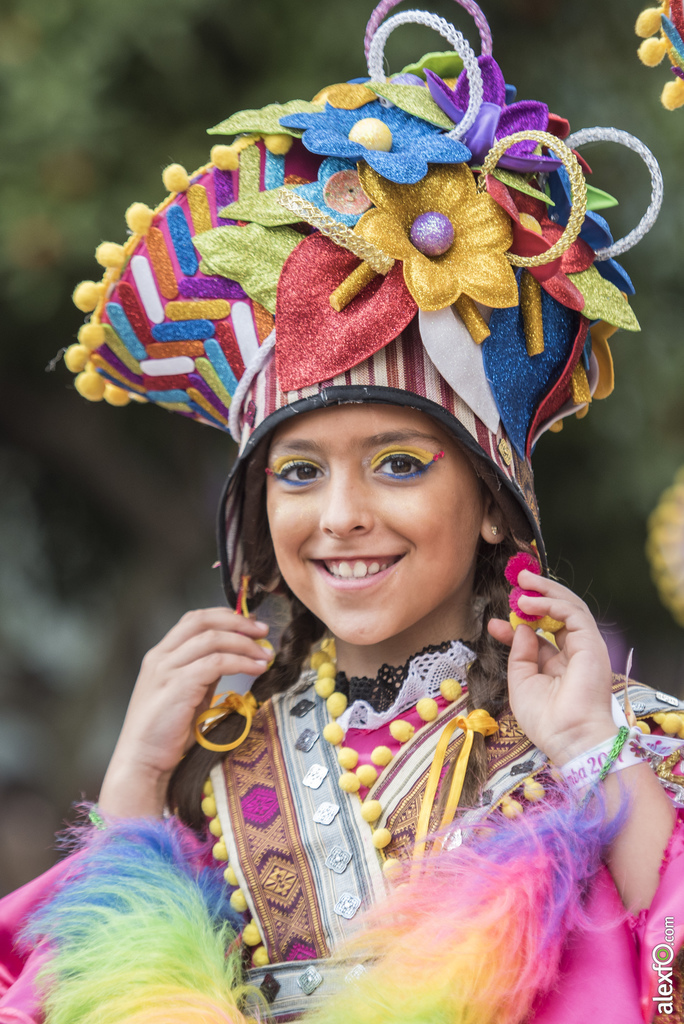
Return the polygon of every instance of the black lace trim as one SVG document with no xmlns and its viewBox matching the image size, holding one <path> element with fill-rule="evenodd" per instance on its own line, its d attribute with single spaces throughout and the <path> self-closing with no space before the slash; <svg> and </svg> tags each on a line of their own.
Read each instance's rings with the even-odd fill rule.
<svg viewBox="0 0 684 1024">
<path fill-rule="evenodd" d="M 338 672 L 336 676 L 336 690 L 347 696 L 349 706 L 356 700 L 365 700 L 378 714 L 386 711 L 394 704 L 407 677 L 411 663 L 415 657 L 429 653 L 444 653 L 450 649 L 452 641 L 446 641 L 438 645 L 428 645 L 407 660 L 403 665 L 396 667 L 384 663 L 375 678 L 363 677 L 352 677 L 348 679 L 344 672 Z"/>
</svg>

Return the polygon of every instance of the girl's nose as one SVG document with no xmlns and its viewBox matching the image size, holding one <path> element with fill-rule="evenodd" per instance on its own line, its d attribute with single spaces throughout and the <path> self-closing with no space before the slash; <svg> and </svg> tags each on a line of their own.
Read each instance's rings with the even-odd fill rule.
<svg viewBox="0 0 684 1024">
<path fill-rule="evenodd" d="M 366 487 L 357 479 L 352 479 L 348 473 L 334 473 L 322 498 L 323 503 L 321 511 L 320 526 L 322 532 L 331 537 L 343 538 L 368 532 L 373 527 L 374 517 L 371 498 Z"/>
</svg>

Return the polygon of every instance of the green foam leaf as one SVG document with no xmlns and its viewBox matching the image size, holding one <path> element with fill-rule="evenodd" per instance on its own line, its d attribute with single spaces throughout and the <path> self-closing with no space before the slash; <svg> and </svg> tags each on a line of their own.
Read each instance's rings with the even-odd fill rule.
<svg viewBox="0 0 684 1024">
<path fill-rule="evenodd" d="M 620 328 L 631 331 L 640 331 L 640 326 L 628 302 L 617 287 L 601 276 L 596 267 L 592 266 L 587 271 L 567 275 L 585 298 L 585 306 L 581 313 L 590 320 L 603 320 Z"/>
<path fill-rule="evenodd" d="M 298 222 L 301 218 L 284 208 L 277 200 L 277 196 L 281 192 L 281 188 L 256 193 L 258 194 L 241 198 L 219 211 L 220 217 L 243 221 L 253 222 L 266 227 L 289 225 Z M 290 191 L 294 186 L 284 186 L 285 190 Z"/>
<path fill-rule="evenodd" d="M 555 205 L 552 199 L 544 192 L 535 187 L 530 184 L 531 176 L 522 175 L 508 170 L 497 167 L 492 173 L 492 176 L 506 185 L 542 201 L 551 206 Z"/>
<path fill-rule="evenodd" d="M 365 84 L 377 95 L 388 99 L 399 108 L 412 115 L 442 128 L 449 130 L 454 129 L 454 123 L 439 107 L 432 98 L 429 92 L 425 87 L 390 83 L 370 82 Z"/>
<path fill-rule="evenodd" d="M 301 100 L 294 100 L 284 104 L 270 104 L 263 108 L 239 111 L 212 128 L 208 129 L 208 134 L 229 135 L 250 132 L 257 132 L 263 134 L 285 134 L 298 138 L 303 134 L 300 130 L 282 127 L 279 123 L 279 119 L 291 114 L 322 112 L 325 106 Z"/>
<path fill-rule="evenodd" d="M 439 52 L 435 51 L 426 54 L 417 62 L 405 66 L 402 70 L 401 74 L 410 73 L 425 79 L 424 71 L 427 67 L 443 79 L 458 77 L 463 68 L 463 62 L 460 56 L 454 51 Z"/>
<path fill-rule="evenodd" d="M 610 208 L 618 205 L 618 200 L 606 192 L 591 185 L 587 184 L 587 209 L 593 211 Z"/>
<path fill-rule="evenodd" d="M 258 302 L 271 312 L 275 314 L 277 284 L 284 264 L 290 254 L 303 239 L 301 234 L 285 226 L 269 228 L 256 223 L 251 223 L 243 227 L 237 226 L 218 227 L 196 236 L 193 241 L 202 258 L 201 272 L 208 275 L 216 274 L 238 282 L 250 298 Z"/>
</svg>

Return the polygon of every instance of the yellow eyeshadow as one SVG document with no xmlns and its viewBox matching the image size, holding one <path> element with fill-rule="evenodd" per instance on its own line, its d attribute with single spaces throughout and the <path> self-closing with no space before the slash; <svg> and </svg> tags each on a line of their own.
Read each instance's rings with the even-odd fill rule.
<svg viewBox="0 0 684 1024">
<path fill-rule="evenodd" d="M 429 464 L 435 457 L 435 453 L 422 448 L 410 446 L 393 446 L 384 449 L 374 455 L 371 461 L 371 470 L 378 468 L 388 457 L 398 457 L 404 455 L 409 456 L 425 465 Z"/>
<path fill-rule="evenodd" d="M 316 469 L 320 468 L 318 464 L 309 459 L 293 456 L 280 456 L 275 459 L 272 468 L 273 474 L 280 475 L 289 467 L 296 465 L 309 465 Z"/>
</svg>

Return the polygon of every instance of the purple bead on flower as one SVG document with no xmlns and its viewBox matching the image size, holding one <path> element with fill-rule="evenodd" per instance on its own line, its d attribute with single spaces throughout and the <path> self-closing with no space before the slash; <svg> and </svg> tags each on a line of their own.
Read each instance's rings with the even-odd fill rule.
<svg viewBox="0 0 684 1024">
<path fill-rule="evenodd" d="M 420 215 L 414 220 L 410 230 L 410 239 L 415 248 L 427 257 L 436 257 L 442 255 L 448 251 L 453 243 L 454 237 L 454 228 L 452 223 L 446 215 L 435 211 L 429 211 Z"/>
<path fill-rule="evenodd" d="M 427 173 L 429 164 L 460 164 L 468 161 L 471 156 L 470 150 L 461 142 L 451 139 L 439 128 L 396 107 L 385 107 L 378 101 L 372 101 L 355 110 L 338 109 L 327 103 L 324 112 L 293 114 L 280 119 L 282 126 L 304 130 L 302 142 L 311 153 L 353 161 L 364 160 L 376 171 L 388 180 L 398 184 L 413 184 L 422 180 Z M 391 150 L 369 149 L 348 137 L 356 124 L 366 119 L 374 119 L 383 123 L 391 134 Z"/>
</svg>

